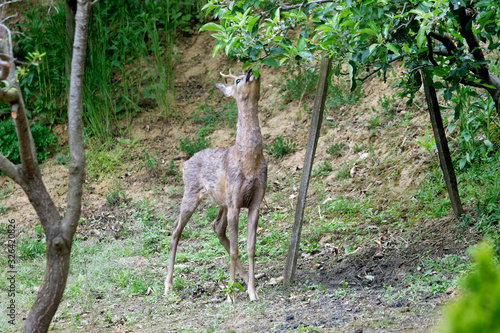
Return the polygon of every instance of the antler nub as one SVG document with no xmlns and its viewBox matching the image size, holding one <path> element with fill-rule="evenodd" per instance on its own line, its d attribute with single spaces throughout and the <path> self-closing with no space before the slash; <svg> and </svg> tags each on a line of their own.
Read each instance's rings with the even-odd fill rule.
<svg viewBox="0 0 500 333">
<path fill-rule="evenodd" d="M 221 76 L 225 78 L 230 78 L 237 79 L 237 76 L 236 76 L 231 73 L 231 68 L 229 71 L 229 75 L 226 75 L 221 72 L 220 73 Z"/>
</svg>

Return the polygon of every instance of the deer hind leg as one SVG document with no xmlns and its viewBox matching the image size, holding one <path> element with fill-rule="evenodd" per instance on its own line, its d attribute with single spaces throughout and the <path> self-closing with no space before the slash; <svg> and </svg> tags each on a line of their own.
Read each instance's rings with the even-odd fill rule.
<svg viewBox="0 0 500 333">
<path fill-rule="evenodd" d="M 165 295 L 167 294 L 171 286 L 172 286 L 173 272 L 177 248 L 180 237 L 184 228 L 199 204 L 201 200 L 197 193 L 193 193 L 185 192 L 182 202 L 181 207 L 180 216 L 177 224 L 173 231 L 171 240 L 170 244 L 169 263 L 167 276 L 165 282 Z"/>
<path fill-rule="evenodd" d="M 248 292 L 250 301 L 257 301 L 258 297 L 255 288 L 255 277 L 254 264 L 255 252 L 256 236 L 256 232 L 258 224 L 259 214 L 259 210 L 260 200 L 256 205 L 252 205 L 249 209 L 247 224 L 247 229 L 248 233 L 247 238 L 247 249 L 249 265 L 248 276 L 249 274 L 248 288 Z"/>
<path fill-rule="evenodd" d="M 229 249 L 230 261 L 230 283 L 235 281 L 236 263 L 239 261 L 238 256 L 238 227 L 240 208 L 238 207 L 228 207 L 227 217 L 229 230 Z M 230 295 L 230 301 L 236 302 L 236 296 L 233 292 Z"/>
<path fill-rule="evenodd" d="M 230 253 L 230 242 L 226 235 L 227 223 L 227 207 L 220 207 L 218 215 L 214 223 L 213 228 L 220 242 L 226 250 L 229 255 Z M 247 285 L 249 284 L 248 274 L 244 268 L 239 258 L 236 261 L 236 268 L 240 276 Z"/>
</svg>

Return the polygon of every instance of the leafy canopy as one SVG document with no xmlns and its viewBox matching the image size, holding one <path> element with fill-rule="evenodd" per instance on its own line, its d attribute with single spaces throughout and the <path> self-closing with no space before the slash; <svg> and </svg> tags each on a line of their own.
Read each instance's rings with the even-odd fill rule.
<svg viewBox="0 0 500 333">
<path fill-rule="evenodd" d="M 444 80 L 437 88 L 444 88 L 447 100 L 460 83 L 491 88 L 478 77 L 479 71 L 488 66 L 489 62 L 475 55 L 498 48 L 498 40 L 500 32 L 499 1 L 483 0 L 479 1 L 439 0 L 424 1 L 410 0 L 352 0 L 336 1 L 324 0 L 308 1 L 252 0 L 229 1 L 225 0 L 210 0 L 204 8 L 207 15 L 211 13 L 219 19 L 219 23 L 211 22 L 203 26 L 201 30 L 212 30 L 217 41 L 214 48 L 214 54 L 221 51 L 243 62 L 242 70 L 249 67 L 254 63 L 275 67 L 292 63 L 312 61 L 320 53 L 326 53 L 335 60 L 334 74 L 341 75 L 341 64 L 347 64 L 353 90 L 356 86 L 356 80 L 365 80 L 367 76 L 377 72 L 385 73 L 394 61 L 402 58 L 412 79 L 404 85 L 411 97 L 422 82 L 417 69 L 432 65 L 432 73 Z M 480 48 L 471 44 L 479 39 L 482 43 Z M 359 75 L 367 70 L 364 76 Z"/>
</svg>

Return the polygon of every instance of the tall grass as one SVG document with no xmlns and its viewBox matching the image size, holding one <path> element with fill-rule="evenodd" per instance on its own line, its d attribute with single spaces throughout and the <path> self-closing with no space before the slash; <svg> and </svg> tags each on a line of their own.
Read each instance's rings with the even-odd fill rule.
<svg viewBox="0 0 500 333">
<path fill-rule="evenodd" d="M 19 66 L 25 71 L 24 75 L 20 75 L 20 84 L 25 101 L 31 117 L 40 117 L 42 121 L 51 124 L 61 122 L 65 119 L 66 101 L 66 95 L 64 91 L 67 84 L 65 73 L 65 55 L 67 51 L 65 40 L 65 12 L 60 10 L 52 10 L 50 15 L 47 15 L 47 10 L 40 7 L 24 13 L 26 20 L 21 21 L 16 28 L 24 34 L 13 34 L 15 57 L 19 60 L 30 64 L 25 66 Z"/>
<path fill-rule="evenodd" d="M 206 0 L 189 1 L 157 0 L 100 0 L 93 8 L 90 23 L 84 93 L 84 119 L 88 132 L 102 142 L 106 142 L 116 135 L 126 135 L 134 115 L 141 110 L 141 104 L 146 97 L 155 101 L 161 114 L 169 117 L 175 110 L 175 96 L 171 60 L 175 56 L 173 52 L 176 30 L 190 30 L 202 16 L 201 9 Z M 16 58 L 29 62 L 37 54 L 42 55 L 37 62 L 24 67 L 25 72 L 21 79 L 21 84 L 28 108 L 45 123 L 61 123 L 65 121 L 66 113 L 66 98 L 65 56 L 67 52 L 65 41 L 65 9 L 64 2 L 60 1 L 50 8 L 41 6 L 24 13 L 26 19 L 16 27 L 25 33 L 16 35 Z M 20 12 L 27 7 L 18 4 Z"/>
</svg>

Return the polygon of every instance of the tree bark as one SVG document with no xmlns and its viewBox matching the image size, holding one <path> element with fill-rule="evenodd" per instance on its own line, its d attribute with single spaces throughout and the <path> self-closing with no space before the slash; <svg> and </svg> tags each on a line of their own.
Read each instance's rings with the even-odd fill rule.
<svg viewBox="0 0 500 333">
<path fill-rule="evenodd" d="M 75 26 L 75 16 L 77 9 L 77 0 L 66 0 L 66 48 L 65 67 L 65 71 L 67 82 L 70 82 L 71 72 L 71 68 L 72 50 L 74 42 Z M 69 99 L 69 86 L 68 84 L 67 95 Z"/>
<path fill-rule="evenodd" d="M 92 4 L 90 0 L 78 0 L 78 11 L 75 18 L 75 30 L 68 108 L 70 159 L 70 167 L 68 189 L 68 208 L 64 217 L 61 217 L 48 192 L 43 182 L 37 161 L 34 145 L 19 84 L 15 77 L 15 64 L 13 60 L 10 32 L 4 25 L 0 25 L 0 45 L 2 77 L 5 76 L 11 88 L 1 89 L 0 100 L 10 103 L 18 140 L 21 159 L 21 164 L 16 166 L 0 153 L 0 169 L 22 187 L 37 213 L 45 232 L 47 245 L 46 254 L 47 258 L 45 276 L 25 323 L 24 332 L 46 332 L 62 298 L 68 276 L 73 238 L 80 217 L 82 189 L 85 161 L 83 145 L 82 116 L 82 95 L 86 49 L 87 45 L 89 13 Z"/>
<path fill-rule="evenodd" d="M 473 13 L 473 8 L 460 7 L 458 10 L 459 25 L 459 32 L 466 41 L 468 45 L 469 51 L 473 56 L 475 60 L 481 63 L 475 72 L 479 77 L 481 81 L 481 84 L 485 84 L 489 86 L 484 87 L 490 94 L 494 101 L 498 119 L 500 120 L 500 81 L 498 77 L 492 75 L 489 71 L 489 65 L 486 63 L 483 51 L 472 29 L 473 25 L 472 22 L 473 16 L 469 13 Z"/>
<path fill-rule="evenodd" d="M 45 277 L 26 321 L 24 332 L 46 332 L 62 298 L 68 276 L 73 236 L 76 230 L 81 210 L 82 187 L 84 174 L 85 156 L 83 146 L 82 115 L 82 94 L 88 31 L 88 21 L 91 5 L 90 0 L 78 0 L 78 10 L 75 17 L 75 31 L 68 108 L 70 159 L 68 194 L 68 208 L 63 220 L 59 215 L 51 214 L 51 220 L 44 221 L 48 228 L 44 227 L 47 239 L 47 264 Z M 42 214 L 50 215 L 49 211 Z"/>
</svg>

